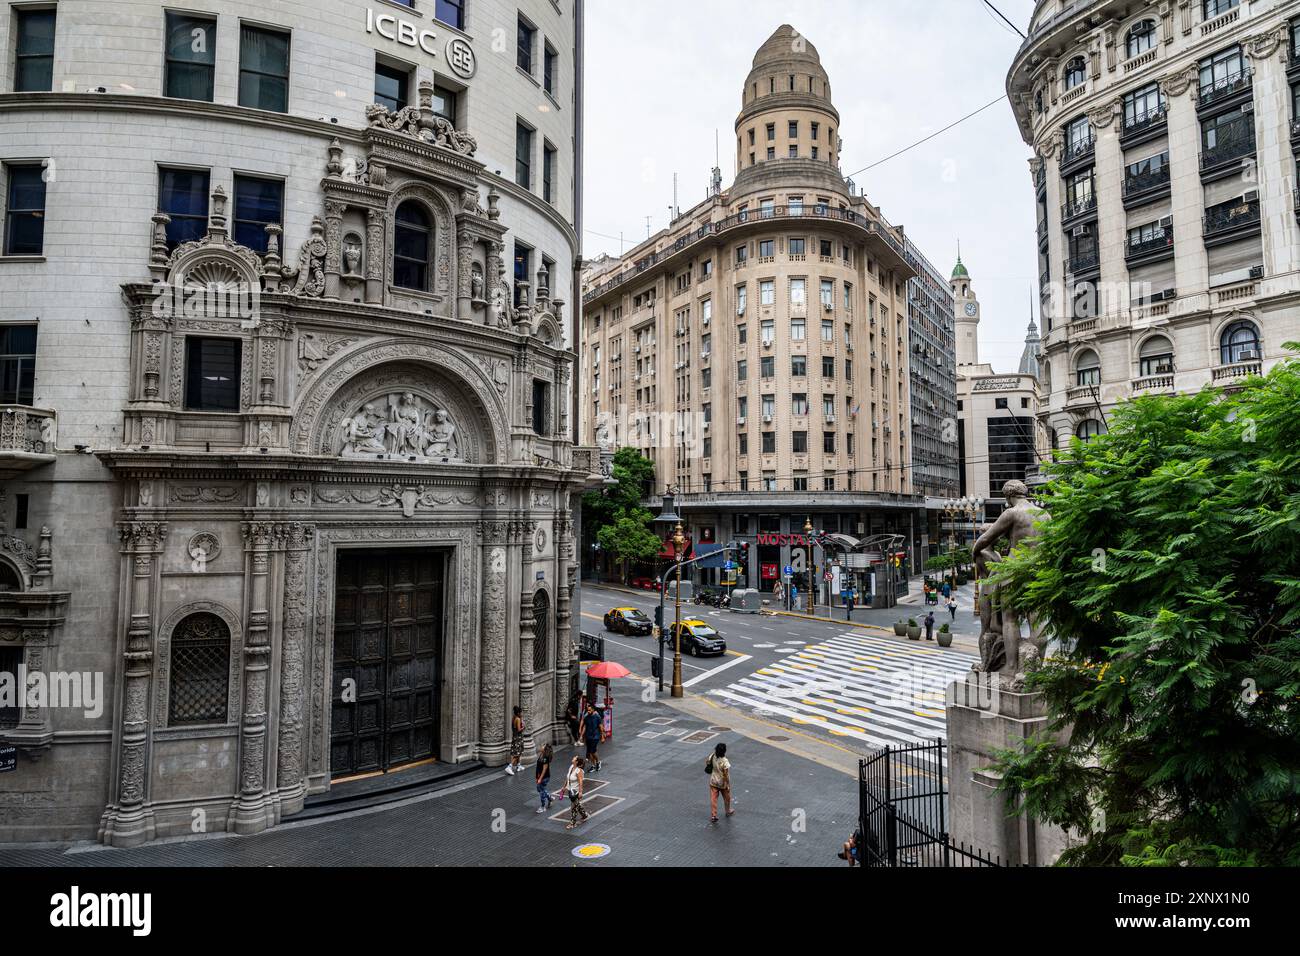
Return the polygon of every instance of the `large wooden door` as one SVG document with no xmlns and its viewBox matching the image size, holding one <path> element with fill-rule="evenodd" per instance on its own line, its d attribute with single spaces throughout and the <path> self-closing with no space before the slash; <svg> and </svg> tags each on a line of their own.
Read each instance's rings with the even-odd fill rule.
<svg viewBox="0 0 1300 956">
<path fill-rule="evenodd" d="M 370 552 L 344 551 L 338 556 L 334 628 L 334 681 L 331 729 L 331 777 L 390 769 L 438 755 L 439 707 L 438 693 L 443 601 L 443 555 L 433 552 L 407 551 Z"/>
</svg>

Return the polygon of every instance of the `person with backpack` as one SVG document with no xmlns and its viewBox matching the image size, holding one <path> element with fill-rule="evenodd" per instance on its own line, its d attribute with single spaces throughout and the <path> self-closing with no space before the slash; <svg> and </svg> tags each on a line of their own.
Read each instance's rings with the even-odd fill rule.
<svg viewBox="0 0 1300 956">
<path fill-rule="evenodd" d="M 729 818 L 735 812 L 733 807 L 730 774 L 730 763 L 726 756 L 726 743 L 720 743 L 715 746 L 715 751 L 706 762 L 706 772 L 709 776 L 710 794 L 711 822 L 717 823 L 717 803 L 719 795 L 723 795 L 726 814 Z"/>
<path fill-rule="evenodd" d="M 585 823 L 590 816 L 582 805 L 584 781 L 583 758 L 575 754 L 566 774 L 565 786 L 555 795 L 567 794 L 571 803 L 571 813 L 570 822 L 566 825 L 565 829 L 573 829 L 578 826 L 580 821 Z"/>
<path fill-rule="evenodd" d="M 552 797 L 548 789 L 550 778 L 550 769 L 553 756 L 553 747 L 549 743 L 544 746 L 539 754 L 535 769 L 535 780 L 540 803 L 537 813 L 545 813 L 553 801 Z"/>
<path fill-rule="evenodd" d="M 949 610 L 952 622 L 955 623 L 955 617 L 958 606 L 955 596 L 948 598 L 947 605 L 947 609 Z"/>
</svg>

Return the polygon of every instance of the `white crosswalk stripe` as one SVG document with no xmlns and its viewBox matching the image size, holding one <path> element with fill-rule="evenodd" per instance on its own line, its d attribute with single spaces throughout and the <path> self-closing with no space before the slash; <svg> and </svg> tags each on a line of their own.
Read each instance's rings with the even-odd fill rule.
<svg viewBox="0 0 1300 956">
<path fill-rule="evenodd" d="M 836 737 L 855 739 L 874 746 L 903 744 L 945 735 L 944 696 L 949 684 L 968 675 L 976 656 L 961 650 L 900 641 L 856 631 L 837 635 L 822 643 L 798 648 L 795 652 L 712 694 L 732 704 L 751 708 L 761 715 L 783 717 L 808 728 L 818 728 Z"/>
</svg>

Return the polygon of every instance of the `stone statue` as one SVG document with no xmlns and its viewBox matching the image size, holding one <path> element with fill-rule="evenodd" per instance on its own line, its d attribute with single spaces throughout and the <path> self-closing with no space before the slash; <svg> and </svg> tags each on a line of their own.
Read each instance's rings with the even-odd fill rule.
<svg viewBox="0 0 1300 956">
<path fill-rule="evenodd" d="M 392 408 L 392 420 L 389 425 L 389 432 L 396 438 L 396 447 L 391 450 L 398 455 L 406 455 L 423 456 L 423 445 L 424 431 L 421 410 L 413 393 L 407 392 L 402 395 L 400 402 Z"/>
<path fill-rule="evenodd" d="M 429 417 L 427 428 L 427 435 L 429 443 L 426 453 L 427 457 L 436 458 L 459 458 L 455 427 L 451 422 L 447 413 L 444 409 L 439 409 Z"/>
<path fill-rule="evenodd" d="M 484 293 L 484 279 L 482 269 L 478 263 L 473 263 L 471 270 L 471 297 L 474 302 L 482 302 Z"/>
<path fill-rule="evenodd" d="M 384 426 L 380 422 L 377 432 L 373 404 L 367 404 L 364 409 L 351 418 L 345 419 L 343 423 L 344 441 L 343 455 L 360 455 L 369 456 L 386 454 L 387 450 L 382 440 Z"/>
<path fill-rule="evenodd" d="M 992 584 L 984 586 L 979 609 L 981 628 L 979 640 L 981 659 L 972 669 L 986 673 L 996 672 L 1013 691 L 1023 689 L 1026 668 L 1041 659 L 1046 641 L 1034 620 L 1029 621 L 1029 640 L 1022 640 L 1020 634 L 1020 613 L 1005 600 L 1000 586 Z M 1036 535 L 1035 524 L 1047 518 L 1047 512 L 1029 502 L 1027 486 L 1020 480 L 1010 480 L 1003 487 L 1003 494 L 1009 505 L 973 545 L 972 554 L 979 579 L 985 580 L 990 566 L 1005 559 L 993 546 L 1003 538 L 1008 540 L 1008 553 L 1023 544 L 1030 544 Z"/>
</svg>

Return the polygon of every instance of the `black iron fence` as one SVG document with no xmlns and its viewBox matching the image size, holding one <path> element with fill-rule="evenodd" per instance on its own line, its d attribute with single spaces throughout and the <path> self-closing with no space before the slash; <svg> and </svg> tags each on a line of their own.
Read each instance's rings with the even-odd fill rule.
<svg viewBox="0 0 1300 956">
<path fill-rule="evenodd" d="M 999 867 L 1003 865 L 999 858 L 951 839 L 947 829 L 947 804 L 945 743 L 941 740 L 902 747 L 887 746 L 859 763 L 859 859 L 865 867 Z"/>
</svg>

